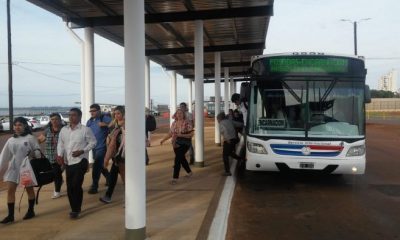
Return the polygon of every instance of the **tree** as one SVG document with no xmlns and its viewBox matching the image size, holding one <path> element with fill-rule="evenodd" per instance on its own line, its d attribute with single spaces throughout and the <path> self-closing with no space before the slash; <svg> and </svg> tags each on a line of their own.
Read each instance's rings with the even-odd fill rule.
<svg viewBox="0 0 400 240">
<path fill-rule="evenodd" d="M 371 98 L 398 98 L 399 96 L 399 94 L 389 91 L 379 90 L 378 90 L 371 90 Z"/>
</svg>

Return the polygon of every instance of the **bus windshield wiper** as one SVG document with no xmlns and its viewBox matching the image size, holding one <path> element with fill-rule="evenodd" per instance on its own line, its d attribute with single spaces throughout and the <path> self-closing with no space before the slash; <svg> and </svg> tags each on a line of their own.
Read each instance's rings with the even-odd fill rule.
<svg viewBox="0 0 400 240">
<path fill-rule="evenodd" d="M 282 82 L 281 80 L 282 84 L 289 92 L 296 100 L 297 101 L 301 104 L 302 103 L 302 99 L 297 95 L 295 91 L 291 88 L 290 87 L 286 82 L 282 80 Z"/>
</svg>

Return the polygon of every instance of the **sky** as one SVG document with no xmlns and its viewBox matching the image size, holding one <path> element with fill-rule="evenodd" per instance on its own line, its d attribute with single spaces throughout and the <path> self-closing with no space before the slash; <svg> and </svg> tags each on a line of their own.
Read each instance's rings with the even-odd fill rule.
<svg viewBox="0 0 400 240">
<path fill-rule="evenodd" d="M 295 52 L 304 51 L 334 53 L 351 55 L 354 51 L 353 40 L 353 25 L 349 22 L 340 21 L 341 18 L 356 21 L 366 18 L 372 19 L 358 23 L 358 54 L 366 57 L 367 83 L 372 89 L 376 89 L 379 78 L 393 69 L 400 70 L 400 30 L 398 26 L 400 22 L 400 1 L 396 0 L 367 1 L 363 0 L 274 0 L 274 15 L 270 20 L 264 53 Z M 67 31 L 62 19 L 24 0 L 11 0 L 14 97 L 14 107 L 49 106 L 73 106 L 80 100 L 79 91 L 81 50 L 79 45 Z M 95 36 L 95 74 L 96 80 L 95 101 L 101 103 L 124 104 L 124 89 L 123 48 L 99 36 Z M 8 107 L 7 39 L 6 16 L 6 0 L 0 0 L 0 107 Z M 151 97 L 155 104 L 169 104 L 169 84 L 170 74 L 164 71 L 161 66 L 151 62 Z M 188 81 L 178 75 L 178 102 L 187 101 L 187 93 Z M 214 95 L 213 84 L 205 84 L 205 99 Z M 76 30 L 77 34 L 83 38 L 83 30 Z M 400 87 L 399 80 L 396 86 Z"/>
</svg>

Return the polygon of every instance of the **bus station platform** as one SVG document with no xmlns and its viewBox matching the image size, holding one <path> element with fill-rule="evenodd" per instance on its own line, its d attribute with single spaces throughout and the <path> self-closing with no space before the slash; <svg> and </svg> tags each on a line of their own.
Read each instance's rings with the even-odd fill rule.
<svg viewBox="0 0 400 240">
<path fill-rule="evenodd" d="M 159 128 L 153 133 L 151 138 L 152 146 L 148 148 L 150 164 L 146 169 L 147 173 L 147 222 L 146 227 L 147 239 L 207 239 L 208 232 L 223 188 L 226 177 L 221 176 L 223 169 L 222 156 L 221 158 L 222 149 L 214 144 L 214 126 L 205 126 L 205 168 L 191 167 L 193 172 L 192 178 L 185 178 L 185 173 L 182 168 L 180 178 L 177 185 L 169 184 L 172 178 L 174 153 L 171 144 L 167 143 L 161 146 L 159 142 L 166 132 L 167 128 Z M 104 204 L 98 200 L 106 192 L 105 179 L 101 176 L 99 193 L 92 195 L 87 194 L 91 183 L 91 171 L 85 175 L 82 211 L 80 218 L 72 221 L 69 217 L 70 208 L 64 183 L 62 187 L 62 198 L 52 199 L 53 183 L 42 188 L 39 199 L 39 204 L 35 206 L 36 217 L 30 220 L 21 220 L 27 210 L 27 194 L 25 193 L 22 199 L 20 213 L 18 209 L 18 203 L 22 193 L 22 188 L 18 188 L 16 196 L 15 222 L 8 225 L 0 225 L 0 239 L 14 240 L 47 239 L 67 239 L 102 240 L 125 239 L 125 225 L 124 186 L 119 178 L 111 204 Z M 0 194 L 0 218 L 6 217 L 7 212 L 6 197 L 7 195 L 3 184 Z"/>
</svg>

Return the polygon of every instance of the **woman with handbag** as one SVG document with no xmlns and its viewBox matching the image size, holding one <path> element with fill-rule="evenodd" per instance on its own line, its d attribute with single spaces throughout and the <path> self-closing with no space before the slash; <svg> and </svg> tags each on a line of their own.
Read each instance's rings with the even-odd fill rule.
<svg viewBox="0 0 400 240">
<path fill-rule="evenodd" d="M 181 166 L 181 164 L 187 173 L 186 177 L 191 177 L 193 173 L 192 172 L 188 163 L 185 157 L 186 153 L 190 147 L 191 143 L 191 139 L 193 135 L 193 129 L 191 124 L 186 119 L 184 112 L 180 109 L 178 109 L 175 114 L 175 120 L 172 124 L 169 133 L 161 140 L 160 144 L 162 145 L 168 139 L 172 138 L 172 144 L 175 154 L 175 160 L 174 167 L 173 178 L 171 182 L 172 185 L 176 184 L 178 179 Z"/>
<path fill-rule="evenodd" d="M 45 143 L 45 154 L 46 158 L 50 161 L 54 174 L 54 191 L 52 199 L 55 199 L 61 197 L 60 190 L 61 192 L 61 187 L 63 183 L 63 177 L 62 175 L 64 168 L 58 164 L 56 160 L 57 158 L 57 147 L 59 134 L 63 126 L 61 119 L 60 114 L 56 113 L 52 113 L 50 116 L 50 121 L 44 132 L 38 137 L 39 143 Z"/>
<path fill-rule="evenodd" d="M 7 193 L 8 215 L 0 223 L 5 224 L 14 222 L 15 192 L 20 180 L 20 168 L 23 161 L 29 154 L 34 152 L 37 149 L 41 149 L 36 139 L 32 134 L 26 119 L 22 117 L 18 117 L 13 121 L 14 131 L 14 136 L 7 141 L 0 155 L 0 176 L 8 185 Z M 23 218 L 25 220 L 33 218 L 35 215 L 34 209 L 35 197 L 33 186 L 25 187 L 28 194 L 29 207 L 27 212 Z"/>
<path fill-rule="evenodd" d="M 112 195 L 118 179 L 118 173 L 121 177 L 123 182 L 125 182 L 125 108 L 122 106 L 117 106 L 114 110 L 114 117 L 109 127 L 110 129 L 110 133 L 107 138 L 107 150 L 105 155 L 104 164 L 104 168 L 108 168 L 109 161 L 111 158 L 113 162 L 110 170 L 109 177 L 109 183 L 108 188 L 104 196 L 99 199 L 102 202 L 107 204 L 111 202 Z"/>
</svg>

